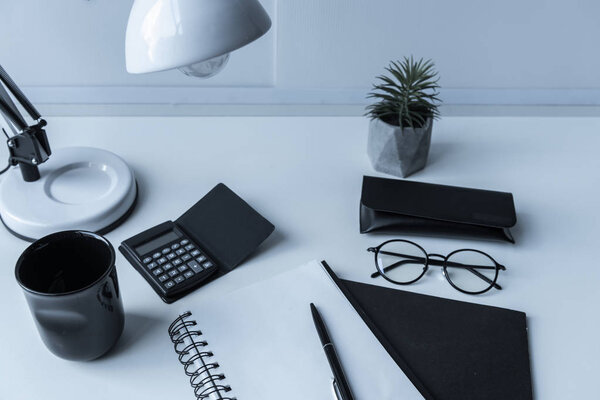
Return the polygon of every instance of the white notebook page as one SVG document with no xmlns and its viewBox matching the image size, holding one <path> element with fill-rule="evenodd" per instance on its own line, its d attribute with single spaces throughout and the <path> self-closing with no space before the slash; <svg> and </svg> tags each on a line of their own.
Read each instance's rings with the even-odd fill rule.
<svg viewBox="0 0 600 400">
<path fill-rule="evenodd" d="M 225 381 L 233 390 L 226 395 L 241 400 L 329 400 L 334 398 L 332 388 L 332 375 L 313 323 L 309 303 L 315 303 L 327 326 L 356 400 L 424 399 L 377 340 L 318 261 L 312 262 L 233 292 L 224 297 L 198 306 L 191 310 L 209 350 L 214 353 L 213 360 L 220 364 L 219 371 L 226 375 Z"/>
</svg>

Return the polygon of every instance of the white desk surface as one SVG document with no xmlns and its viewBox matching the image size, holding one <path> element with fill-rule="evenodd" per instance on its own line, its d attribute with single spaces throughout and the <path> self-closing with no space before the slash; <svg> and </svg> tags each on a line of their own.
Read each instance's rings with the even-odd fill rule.
<svg viewBox="0 0 600 400">
<path fill-rule="evenodd" d="M 362 175 L 376 175 L 366 156 L 367 120 L 359 117 L 95 118 L 49 118 L 48 132 L 52 146 L 87 145 L 108 149 L 122 156 L 134 168 L 140 187 L 139 204 L 127 222 L 106 236 L 116 246 L 125 239 L 153 225 L 179 216 L 218 182 L 226 183 L 272 222 L 277 229 L 254 256 L 235 271 L 171 305 L 164 304 L 119 253 L 117 264 L 126 315 L 126 329 L 115 349 L 101 359 L 85 363 L 62 361 L 49 353 L 40 340 L 21 291 L 14 277 L 14 263 L 28 244 L 0 229 L 0 316 L 0 399 L 189 399 L 193 398 L 187 379 L 172 350 L 165 329 L 177 313 L 207 299 L 313 259 L 326 259 L 341 277 L 368 282 L 374 268 L 372 255 L 364 250 L 394 236 L 388 235 L 361 235 L 358 231 L 358 212 Z M 429 165 L 409 179 L 513 192 L 517 209 L 516 244 L 419 237 L 412 238 L 431 252 L 446 253 L 461 247 L 474 247 L 486 251 L 508 268 L 498 279 L 504 289 L 481 296 L 467 296 L 450 287 L 436 268 L 423 280 L 405 290 L 520 310 L 527 312 L 535 399 L 597 399 L 597 375 L 600 370 L 599 311 L 600 268 L 597 264 L 600 226 L 600 133 L 600 118 L 449 117 L 435 123 Z"/>
</svg>

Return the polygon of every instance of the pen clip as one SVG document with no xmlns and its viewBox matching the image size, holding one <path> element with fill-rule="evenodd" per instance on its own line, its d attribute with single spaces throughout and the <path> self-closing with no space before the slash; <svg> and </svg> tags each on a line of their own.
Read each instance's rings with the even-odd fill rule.
<svg viewBox="0 0 600 400">
<path fill-rule="evenodd" d="M 338 400 L 343 400 L 337 383 L 335 379 L 333 379 L 332 382 L 333 391 L 335 396 L 335 399 Z"/>
</svg>

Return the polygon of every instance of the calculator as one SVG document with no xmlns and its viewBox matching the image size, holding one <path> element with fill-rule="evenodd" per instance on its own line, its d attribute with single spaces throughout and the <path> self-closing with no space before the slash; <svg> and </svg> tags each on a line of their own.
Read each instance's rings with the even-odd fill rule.
<svg viewBox="0 0 600 400">
<path fill-rule="evenodd" d="M 145 279 L 164 302 L 171 303 L 190 293 L 201 286 L 230 272 L 239 265 L 273 232 L 274 226 L 223 183 L 219 183 L 203 197 L 174 221 L 165 221 L 122 242 L 118 249 L 132 265 Z"/>
<path fill-rule="evenodd" d="M 123 242 L 120 249 L 126 258 L 145 279 L 165 302 L 170 303 L 195 288 L 217 271 L 218 266 L 208 254 L 176 225 L 172 221 L 168 221 L 143 232 Z"/>
</svg>

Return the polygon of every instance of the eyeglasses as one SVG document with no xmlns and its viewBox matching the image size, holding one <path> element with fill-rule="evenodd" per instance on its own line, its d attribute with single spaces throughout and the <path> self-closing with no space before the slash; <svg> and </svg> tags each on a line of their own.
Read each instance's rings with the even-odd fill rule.
<svg viewBox="0 0 600 400">
<path fill-rule="evenodd" d="M 414 283 L 424 276 L 430 266 L 440 266 L 444 276 L 451 286 L 461 292 L 468 294 L 482 294 L 493 288 L 501 290 L 501 286 L 496 283 L 500 270 L 506 270 L 505 266 L 500 264 L 487 254 L 478 250 L 470 249 L 462 249 L 456 250 L 445 256 L 433 253 L 427 253 L 422 247 L 415 243 L 407 240 L 397 239 L 387 241 L 376 247 L 371 247 L 366 250 L 374 253 L 377 272 L 372 274 L 371 279 L 380 276 L 393 283 L 401 285 L 406 285 Z"/>
</svg>

